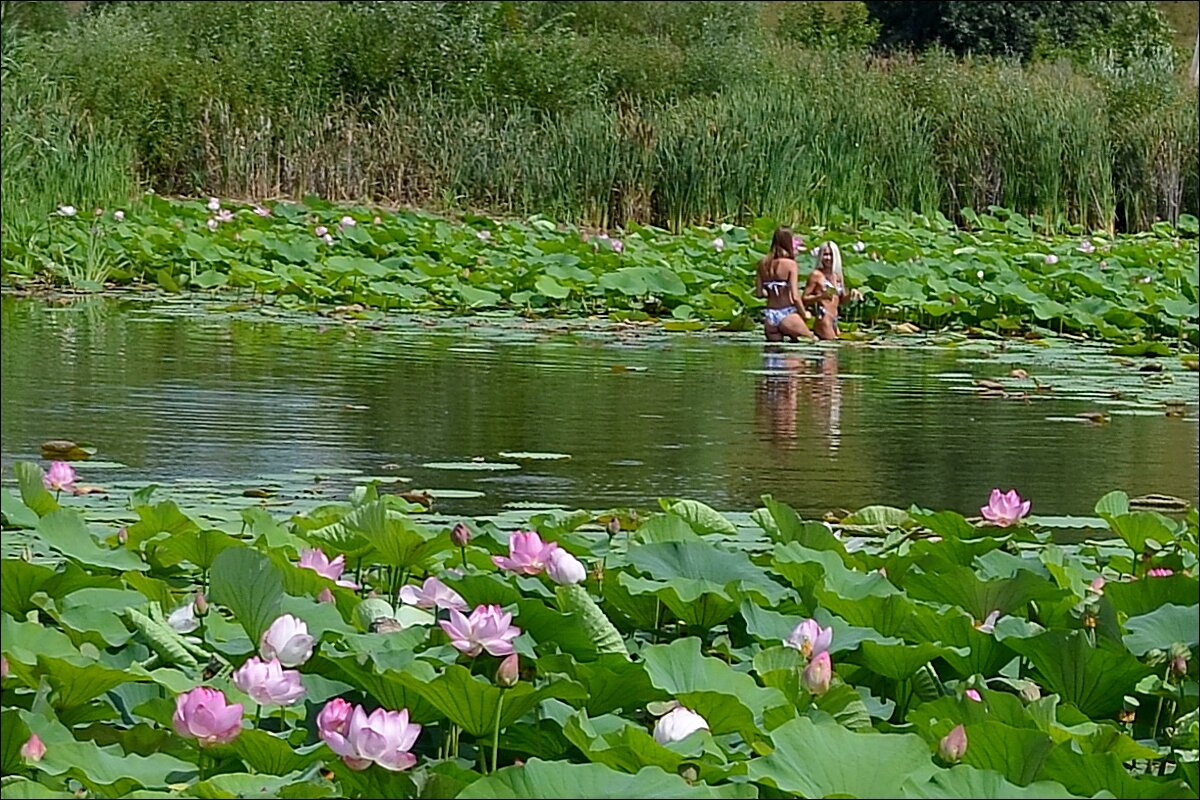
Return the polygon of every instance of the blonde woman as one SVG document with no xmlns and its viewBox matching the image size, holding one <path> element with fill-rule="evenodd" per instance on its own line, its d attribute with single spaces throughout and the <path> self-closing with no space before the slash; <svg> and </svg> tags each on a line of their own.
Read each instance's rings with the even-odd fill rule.
<svg viewBox="0 0 1200 800">
<path fill-rule="evenodd" d="M 816 266 L 809 277 L 801 301 L 804 306 L 812 306 L 816 321 L 812 330 L 819 339 L 832 340 L 838 337 L 837 320 L 840 304 L 844 299 L 855 300 L 860 299 L 862 295 L 857 289 L 848 290 L 845 283 L 839 248 L 835 242 L 829 241 L 819 246 L 815 252 Z"/>
</svg>

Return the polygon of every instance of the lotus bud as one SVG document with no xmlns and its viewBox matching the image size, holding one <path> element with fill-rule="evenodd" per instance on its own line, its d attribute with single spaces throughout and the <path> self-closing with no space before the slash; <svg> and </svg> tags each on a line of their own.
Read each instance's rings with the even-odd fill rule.
<svg viewBox="0 0 1200 800">
<path fill-rule="evenodd" d="M 36 734 L 32 734 L 28 740 L 23 744 L 20 750 L 20 755 L 25 759 L 36 762 L 41 761 L 46 752 L 46 748 L 40 737 Z"/>
<path fill-rule="evenodd" d="M 0 655 L 0 681 L 8 678 L 10 671 L 10 666 L 6 657 Z"/>
<path fill-rule="evenodd" d="M 205 594 L 202 592 L 197 592 L 194 602 L 194 606 L 196 615 L 202 617 L 206 615 L 209 607 Z"/>
<path fill-rule="evenodd" d="M 1024 683 L 1020 690 L 1020 697 L 1027 702 L 1035 702 L 1041 698 L 1041 694 L 1040 689 L 1036 683 L 1031 681 Z"/>
<path fill-rule="evenodd" d="M 1171 672 L 1178 676 L 1182 676 L 1186 674 L 1188 670 L 1188 662 L 1190 655 L 1190 651 L 1183 648 L 1173 648 L 1172 658 L 1170 662 Z"/>
<path fill-rule="evenodd" d="M 982 702 L 982 698 L 978 690 L 974 689 L 967 689 L 964 694 L 969 699 L 975 702 Z"/>
<path fill-rule="evenodd" d="M 329 603 L 334 602 L 334 597 L 330 589 L 326 587 L 322 589 L 317 598 L 319 603 Z"/>
<path fill-rule="evenodd" d="M 938 750 L 939 754 L 946 762 L 958 762 L 964 755 L 968 745 L 967 735 L 963 725 L 959 724 L 940 740 Z"/>
<path fill-rule="evenodd" d="M 823 695 L 830 687 L 832 672 L 831 659 L 828 652 L 823 651 L 813 657 L 802 673 L 803 684 L 810 693 L 817 696 Z"/>
<path fill-rule="evenodd" d="M 610 536 L 616 536 L 621 531 L 621 524 L 619 518 L 613 516 L 607 524 L 607 531 Z"/>
<path fill-rule="evenodd" d="M 126 544 L 128 540 L 128 532 L 126 527 L 121 527 L 117 533 L 117 538 L 118 542 L 122 545 Z"/>
<path fill-rule="evenodd" d="M 453 527 L 450 537 L 454 545 L 461 548 L 465 547 L 472 541 L 472 534 L 470 529 L 464 523 L 460 522 Z"/>
<path fill-rule="evenodd" d="M 114 219 L 117 221 L 123 221 L 125 217 L 125 212 L 122 210 L 116 210 L 113 214 Z"/>
<path fill-rule="evenodd" d="M 503 688 L 509 688 L 516 685 L 519 680 L 519 658 L 518 653 L 514 652 L 503 659 L 498 668 L 495 679 L 497 685 Z"/>
<path fill-rule="evenodd" d="M 548 574 L 555 583 L 562 585 L 578 584 L 586 579 L 587 571 L 583 564 L 566 550 L 560 548 L 553 551 L 550 555 L 547 567 Z"/>
</svg>

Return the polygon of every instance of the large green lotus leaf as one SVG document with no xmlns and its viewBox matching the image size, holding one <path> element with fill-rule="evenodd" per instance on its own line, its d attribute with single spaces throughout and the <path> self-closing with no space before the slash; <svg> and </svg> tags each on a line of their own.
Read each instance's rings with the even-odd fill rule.
<svg viewBox="0 0 1200 800">
<path fill-rule="evenodd" d="M 1155 511 L 1138 511 L 1119 515 L 1101 514 L 1112 530 L 1138 555 L 1145 550 L 1147 541 L 1152 540 L 1163 546 L 1175 540 L 1184 531 L 1184 526 Z"/>
<path fill-rule="evenodd" d="M 862 508 L 842 519 L 842 525 L 881 527 L 910 527 L 913 521 L 907 511 L 889 506 L 875 505 Z"/>
<path fill-rule="evenodd" d="M 669 512 L 683 519 L 692 529 L 695 533 L 702 536 L 713 533 L 718 533 L 733 536 L 737 534 L 736 526 L 715 510 L 706 504 L 693 500 L 680 500 L 669 507 Z"/>
<path fill-rule="evenodd" d="M 955 652 L 944 653 L 942 657 L 960 677 L 964 678 L 977 674 L 990 676 L 998 673 L 1001 668 L 1015 657 L 1015 652 L 993 635 L 977 630 L 972 619 L 965 614 L 952 612 L 933 615 L 920 613 L 911 615 L 906 622 L 906 638 L 918 641 L 935 641 L 951 647 L 968 649 L 966 656 Z"/>
<path fill-rule="evenodd" d="M 615 290 L 627 296 L 638 296 L 648 294 L 655 294 L 663 297 L 684 295 L 687 288 L 675 272 L 662 267 L 627 267 L 601 275 L 597 283 L 600 288 L 607 290 Z"/>
<path fill-rule="evenodd" d="M 943 563 L 925 572 L 914 572 L 905 576 L 903 586 L 911 597 L 936 603 L 949 603 L 967 611 L 978 621 L 983 621 L 992 611 L 999 610 L 1003 616 L 1026 607 L 1029 602 L 1048 603 L 1065 597 L 1067 593 L 1028 571 L 1018 571 L 1013 577 L 996 579 L 988 581 L 980 580 L 969 567 Z"/>
<path fill-rule="evenodd" d="M 597 653 L 618 654 L 628 656 L 628 650 L 619 632 L 582 584 L 556 586 L 555 593 L 559 608 L 577 620 L 587 639 L 589 647 Z"/>
<path fill-rule="evenodd" d="M 686 762 L 697 767 L 700 780 L 707 782 L 718 782 L 727 776 L 726 759 L 707 731 L 696 732 L 682 741 L 673 743 L 669 746 L 660 745 L 645 729 L 623 718 L 611 715 L 590 719 L 583 712 L 571 715 L 563 727 L 563 732 L 567 739 L 579 749 L 589 761 L 604 764 L 626 773 L 636 773 L 646 766 L 659 767 L 672 774 L 677 774 L 680 765 Z"/>
<path fill-rule="evenodd" d="M 1173 643 L 1180 642 L 1193 649 L 1200 643 L 1200 606 L 1183 607 L 1175 605 L 1165 605 L 1149 613 L 1128 619 L 1124 627 L 1130 632 L 1122 638 L 1133 655 L 1142 656 L 1152 649 L 1168 650 Z"/>
<path fill-rule="evenodd" d="M 706 784 L 690 785 L 678 776 L 669 774 L 658 767 L 647 767 L 632 775 L 620 772 L 602 764 L 573 764 L 565 762 L 531 759 L 523 765 L 507 767 L 470 785 L 459 794 L 458 798 L 536 798 L 540 799 L 627 798 L 753 798 L 757 796 L 755 788 L 746 784 L 728 784 L 715 787 Z"/>
<path fill-rule="evenodd" d="M 921 738 L 912 734 L 855 733 L 831 722 L 818 724 L 807 718 L 801 717 L 786 723 L 771 733 L 775 751 L 764 757 L 752 759 L 748 764 L 748 774 L 751 780 L 806 797 L 846 796 L 863 798 L 900 796 L 902 786 L 909 781 L 925 783 L 937 770 L 931 759 L 929 748 Z"/>
<path fill-rule="evenodd" d="M 1170 604 L 1184 607 L 1196 604 L 1200 591 L 1200 579 L 1182 574 L 1161 577 L 1147 577 L 1143 579 L 1125 582 L 1110 581 L 1104 587 L 1104 596 L 1118 613 L 1131 617 L 1141 616 L 1151 612 L 1160 607 Z"/>
<path fill-rule="evenodd" d="M 901 593 L 885 577 L 875 572 L 865 573 L 849 568 L 838 552 L 827 550 L 816 550 L 805 547 L 794 541 L 785 545 L 776 545 L 771 566 L 802 592 L 822 589 L 849 599 L 856 599 L 868 596 L 884 596 Z"/>
<path fill-rule="evenodd" d="M 283 593 L 282 578 L 278 569 L 264 554 L 246 547 L 236 547 L 225 550 L 216 556 L 211 572 L 210 599 L 226 606 L 233 612 L 234 618 L 240 624 L 256 648 L 263 633 L 280 614 Z"/>
<path fill-rule="evenodd" d="M 139 517 L 139 521 L 126 527 L 127 535 L 126 547 L 132 550 L 138 550 L 143 543 L 163 533 L 174 535 L 199 530 L 200 526 L 188 516 L 182 513 L 173 501 L 167 500 L 152 506 L 146 505 L 137 506 L 134 510 Z"/>
<path fill-rule="evenodd" d="M 255 796 L 278 797 L 321 797 L 320 793 L 313 791 L 314 785 L 304 782 L 301 772 L 293 772 L 282 775 L 239 773 L 223 773 L 194 784 L 188 788 L 189 795 L 206 800 L 233 800 Z M 411 788 L 411 779 L 406 775 L 401 773 L 401 780 L 407 782 Z M 408 796 L 404 794 L 380 794 L 379 797 Z M 296 789 L 296 794 L 284 793 L 290 788 Z"/>
<path fill-rule="evenodd" d="M 100 797 L 128 797 L 137 789 L 166 789 L 169 785 L 196 773 L 195 765 L 170 755 L 159 753 L 143 756 L 132 753 L 126 754 L 116 745 L 101 747 L 91 741 L 78 741 L 69 736 L 55 735 L 51 724 L 36 715 L 22 714 L 26 724 L 44 740 L 47 749 L 43 759 L 34 765 L 36 769 L 49 775 L 74 778 Z"/>
<path fill-rule="evenodd" d="M 635 568 L 655 579 L 668 581 L 679 578 L 703 581 L 722 587 L 738 581 L 743 591 L 756 591 L 772 604 L 778 603 L 786 593 L 783 587 L 768 579 L 760 568 L 756 567 L 745 553 L 726 551 L 704 541 L 674 541 L 639 545 L 630 549 L 629 560 Z"/>
<path fill-rule="evenodd" d="M 12 467 L 17 478 L 22 504 L 41 518 L 60 508 L 55 496 L 46 489 L 43 482 L 44 472 L 38 465 L 28 462 L 19 462 Z"/>
<path fill-rule="evenodd" d="M 641 630 L 654 631 L 660 623 L 661 601 L 650 591 L 645 590 L 645 585 L 653 583 L 622 572 L 617 574 L 616 580 L 605 580 L 602 585 L 602 591 L 606 604 L 619 614 L 627 618 L 632 625 Z"/>
<path fill-rule="evenodd" d="M 1008 637 L 1004 642 L 1029 660 L 1042 676 L 1046 687 L 1062 696 L 1090 718 L 1106 717 L 1120 710 L 1125 695 L 1132 692 L 1137 683 L 1152 671 L 1126 651 L 1101 638 L 1095 648 L 1089 644 L 1083 631 L 1068 632 L 1052 630 L 1030 638 Z"/>
<path fill-rule="evenodd" d="M 316 748 L 308 748 L 308 752 L 302 753 L 286 741 L 265 731 L 253 728 L 249 728 L 242 731 L 235 740 L 225 747 L 234 753 L 256 772 L 272 775 L 282 775 L 304 769 L 322 758 L 323 754 Z"/>
<path fill-rule="evenodd" d="M 20 753 L 21 748 L 29 738 L 30 731 L 15 708 L 6 708 L 0 715 L 0 772 L 6 776 L 13 775 L 21 770 L 24 759 Z M 3 796 L 8 797 L 8 787 L 6 783 Z"/>
<path fill-rule="evenodd" d="M 343 524 L 348 531 L 362 537 L 372 545 L 382 563 L 399 568 L 411 569 L 433 555 L 452 548 L 448 533 L 436 534 L 422 530 L 406 518 L 396 518 L 388 514 L 386 503 L 382 500 L 362 506 L 344 518 Z"/>
<path fill-rule="evenodd" d="M 665 513 L 654 515 L 639 526 L 636 535 L 641 542 L 650 543 L 681 541 L 695 541 L 701 538 L 688 522 L 681 517 L 674 514 Z"/>
<path fill-rule="evenodd" d="M 558 681 L 536 689 L 527 682 L 519 682 L 511 688 L 503 689 L 482 678 L 472 676 L 469 670 L 453 663 L 439 677 L 426 681 L 408 672 L 400 673 L 399 678 L 472 736 L 491 735 L 496 722 L 497 710 L 501 708 L 501 728 L 512 724 L 543 700 L 552 697 L 582 700 L 584 695 L 582 687 L 572 681 Z"/>
<path fill-rule="evenodd" d="M 65 634 L 56 628 L 44 626 L 36 622 L 19 621 L 5 612 L 0 619 L 0 639 L 3 643 L 4 654 L 11 660 L 14 671 L 19 671 L 19 665 L 35 665 L 39 656 L 66 657 L 80 657 L 79 651 Z M 28 680 L 33 685 L 38 684 L 30 671 Z"/>
<path fill-rule="evenodd" d="M 832 550 L 844 554 L 845 549 L 842 543 L 823 522 L 803 521 L 794 509 L 773 499 L 769 494 L 761 498 L 765 508 L 756 510 L 752 515 L 752 519 L 764 530 L 772 541 L 779 544 L 795 542 L 806 548 L 817 550 Z"/>
<path fill-rule="evenodd" d="M 4 559 L 0 564 L 0 610 L 15 617 L 21 617 L 36 608 L 32 602 L 32 598 L 55 573 L 50 568 L 18 559 Z"/>
<path fill-rule="evenodd" d="M 597 661 L 577 663 L 566 654 L 542 657 L 538 661 L 539 672 L 543 674 L 562 673 L 583 685 L 587 693 L 584 707 L 591 716 L 600 716 L 620 709 L 628 712 L 642 707 L 648 702 L 665 699 L 668 694 L 652 685 L 643 663 L 630 661 L 624 656 L 613 654 L 601 655 Z"/>
<path fill-rule="evenodd" d="M 6 772 L 3 796 L 6 800 L 22 800 L 26 798 L 33 800 L 45 800 L 62 798 L 66 800 L 71 800 L 78 797 L 76 793 L 52 789 L 45 785 L 29 779 Z"/>
<path fill-rule="evenodd" d="M 54 707 L 59 710 L 65 721 L 70 713 L 113 688 L 129 682 L 141 682 L 147 679 L 125 670 L 111 668 L 95 662 L 89 662 L 82 657 L 71 656 L 66 658 L 39 655 L 37 659 L 37 671 L 46 678 L 55 694 L 52 700 Z"/>
<path fill-rule="evenodd" d="M 516 602 L 518 610 L 516 616 L 520 628 L 531 635 L 538 643 L 539 648 L 546 652 L 553 652 L 555 647 L 579 660 L 593 660 L 597 655 L 596 644 L 577 614 L 564 614 L 549 608 L 541 600 L 523 598 Z"/>
<path fill-rule="evenodd" d="M 114 550 L 102 547 L 88 529 L 83 517 L 76 511 L 69 509 L 60 509 L 43 516 L 38 525 L 37 532 L 42 541 L 68 558 L 72 559 L 87 567 L 125 571 L 144 571 L 150 568 L 134 554 L 125 550 Z"/>
<path fill-rule="evenodd" d="M 467 574 L 460 577 L 446 576 L 444 582 L 459 593 L 471 608 L 481 605 L 495 605 L 506 606 L 516 603 L 521 597 L 520 592 L 507 580 L 501 575 L 494 572 L 480 574 L 478 573 Z"/>
<path fill-rule="evenodd" d="M 885 596 L 869 595 L 858 598 L 850 598 L 818 588 L 814 593 L 821 606 L 841 618 L 857 629 L 875 630 L 888 641 L 900 636 L 905 632 L 913 614 L 936 615 L 936 610 L 926 606 L 919 606 L 900 593 Z"/>
<path fill-rule="evenodd" d="M 985 537 L 991 535 L 986 528 L 978 528 L 970 523 L 960 514 L 953 511 L 945 510 L 934 512 L 918 508 L 914 506 L 908 512 L 911 519 L 917 522 L 944 539 L 959 540 L 967 540 Z"/>
<path fill-rule="evenodd" d="M 140 606 L 145 602 L 142 593 L 129 590 L 98 588 L 86 588 L 74 592 L 63 599 L 57 614 L 58 620 L 64 627 L 82 636 L 72 638 L 87 640 L 99 648 L 120 647 L 132 637 L 122 620 L 125 610 L 131 606 Z"/>
<path fill-rule="evenodd" d="M 736 613 L 740 596 L 731 586 L 725 589 L 712 583 L 700 580 L 676 578 L 663 585 L 658 585 L 654 593 L 672 613 L 689 626 L 702 630 L 708 630 L 726 621 Z M 638 585 L 633 579 L 628 584 L 632 590 Z M 659 584 L 647 580 L 646 584 Z"/>
<path fill-rule="evenodd" d="M 1041 781 L 1024 786 L 1019 786 L 1006 780 L 1000 773 L 985 769 L 978 769 L 967 764 L 960 764 L 946 770 L 939 770 L 927 781 L 908 780 L 902 788 L 902 798 L 937 800 L 959 798 L 997 798 L 1017 800 L 1021 799 L 1036 800 L 1040 798 L 1052 799 L 1077 797 L 1060 784 L 1052 781 Z"/>
<path fill-rule="evenodd" d="M 328 676 L 343 681 L 361 690 L 384 707 L 393 710 L 408 708 L 411 721 L 425 725 L 443 719 L 445 715 L 420 692 L 410 678 L 422 683 L 434 680 L 437 673 L 433 666 L 423 661 L 416 660 L 414 653 L 409 649 L 403 653 L 407 656 L 406 662 L 396 667 L 387 668 L 377 665 L 360 663 L 358 657 L 319 655 L 320 664 L 329 665 L 324 673 Z"/>
<path fill-rule="evenodd" d="M 0 515 L 3 519 L 4 528 L 25 529 L 32 529 L 36 527 L 40 516 L 21 500 L 15 497 L 5 488 L 0 488 Z"/>
<path fill-rule="evenodd" d="M 1054 743 L 1050 736 L 1038 730 L 1011 726 L 990 720 L 965 724 L 968 744 L 963 760 L 967 764 L 999 773 L 1017 785 L 1024 786 L 1033 781 Z M 947 724 L 944 731 L 937 731 L 944 736 L 952 726 Z"/>
<path fill-rule="evenodd" d="M 221 551 L 241 544 L 237 540 L 220 530 L 210 529 L 206 530 L 186 530 L 171 534 L 167 539 L 156 544 L 153 549 L 153 558 L 159 564 L 168 568 L 184 562 L 189 562 L 202 570 L 210 570 L 216 557 Z"/>
<path fill-rule="evenodd" d="M 1115 516 L 1128 514 L 1130 510 L 1129 503 L 1129 496 L 1123 491 L 1116 490 L 1108 493 L 1099 499 L 1094 507 L 1095 513 L 1102 516 Z"/>
<path fill-rule="evenodd" d="M 1194 800 L 1196 794 L 1181 780 L 1164 780 L 1151 777 L 1131 775 L 1118 756 L 1112 753 L 1083 755 L 1075 751 L 1070 742 L 1064 742 L 1055 746 L 1046 757 L 1037 776 L 1039 780 L 1050 780 L 1058 782 L 1077 795 L 1083 797 L 1095 797 L 1101 792 L 1107 792 L 1118 798 L 1190 798 Z"/>
<path fill-rule="evenodd" d="M 738 672 L 721 660 L 700 655 L 700 639 L 690 637 L 677 640 L 668 645 L 651 645 L 643 650 L 642 654 L 650 682 L 705 718 L 714 734 L 740 732 L 751 735 L 766 709 L 787 703 L 785 696 L 776 689 L 760 687 L 750 675 Z"/>
<path fill-rule="evenodd" d="M 903 680 L 908 678 L 932 660 L 950 654 L 954 654 L 964 657 L 970 653 L 966 648 L 953 648 L 929 642 L 910 644 L 899 642 L 879 642 L 867 640 L 861 643 L 859 660 L 865 667 L 882 676 L 896 680 Z"/>
</svg>

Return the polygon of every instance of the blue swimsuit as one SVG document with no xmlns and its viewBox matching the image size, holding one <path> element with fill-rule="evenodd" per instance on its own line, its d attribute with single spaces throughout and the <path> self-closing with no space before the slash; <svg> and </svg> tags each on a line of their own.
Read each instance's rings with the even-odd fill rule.
<svg viewBox="0 0 1200 800">
<path fill-rule="evenodd" d="M 797 312 L 795 306 L 789 306 L 782 308 L 768 308 L 764 309 L 764 318 L 767 324 L 773 327 L 778 327 L 782 320 Z M 762 285 L 769 293 L 777 293 L 782 291 L 788 287 L 788 281 L 784 280 L 772 280 L 770 281 L 764 281 Z"/>
</svg>

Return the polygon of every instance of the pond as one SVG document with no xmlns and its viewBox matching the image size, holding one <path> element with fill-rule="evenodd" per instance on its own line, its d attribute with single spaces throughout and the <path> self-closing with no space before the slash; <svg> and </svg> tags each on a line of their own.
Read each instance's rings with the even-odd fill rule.
<svg viewBox="0 0 1200 800">
<path fill-rule="evenodd" d="M 438 512 L 481 515 L 502 509 L 650 507 L 663 496 L 696 498 L 722 510 L 748 511 L 768 492 L 807 515 L 877 504 L 946 508 L 973 515 L 994 486 L 1019 488 L 1039 515 L 1090 515 L 1095 501 L 1112 488 L 1198 500 L 1198 378 L 1173 358 L 1160 360 L 1163 371 L 1142 371 L 1148 360 L 1111 357 L 1103 346 L 1061 341 L 1043 344 L 949 336 L 816 345 L 765 346 L 755 334 L 691 335 L 598 323 L 528 322 L 517 317 L 391 318 L 377 325 L 267 309 L 232 309 L 198 301 L 92 299 L 62 304 L 4 296 L 0 449 L 7 483 L 16 460 L 38 460 L 40 443 L 54 439 L 85 441 L 96 447 L 95 464 L 78 464 L 82 482 L 108 487 L 123 502 L 125 491 L 145 481 L 177 486 L 281 490 L 325 479 L 313 493 L 340 500 L 354 481 L 372 476 L 407 477 L 402 490 L 430 490 Z M 980 389 L 976 378 L 1002 382 L 1009 396 Z M 1078 416 L 1083 411 L 1108 415 L 1100 425 Z"/>
</svg>

